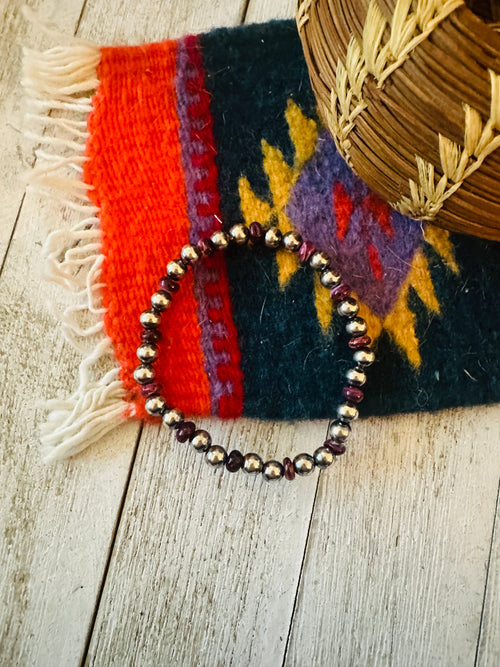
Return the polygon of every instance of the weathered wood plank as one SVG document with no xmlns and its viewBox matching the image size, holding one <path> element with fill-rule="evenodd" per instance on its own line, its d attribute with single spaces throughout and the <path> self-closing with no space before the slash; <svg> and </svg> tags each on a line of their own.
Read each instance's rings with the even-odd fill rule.
<svg viewBox="0 0 500 667">
<path fill-rule="evenodd" d="M 286 664 L 302 664 L 306 655 L 310 664 L 361 665 L 473 665 L 476 649 L 500 467 L 499 434 L 499 406 L 481 409 L 463 409 L 434 415 L 426 414 L 367 421 L 358 424 L 351 452 L 337 469 L 339 475 L 327 475 L 321 480 L 292 630 Z M 492 583 L 493 600 L 499 594 Z"/>
<path fill-rule="evenodd" d="M 500 604 L 499 600 L 500 592 L 500 484 L 496 502 L 496 514 L 491 535 L 492 539 L 487 574 L 487 587 L 485 593 L 481 627 L 477 650 L 477 665 L 481 667 L 497 667 L 500 663 Z"/>
<path fill-rule="evenodd" d="M 23 94 L 19 84 L 21 68 L 22 45 L 29 45 L 34 49 L 48 43 L 47 38 L 38 26 L 28 23 L 22 16 L 19 8 L 22 3 L 9 0 L 1 0 L 0 5 L 0 97 L 0 156 L 0 203 L 0 267 L 3 262 L 18 213 L 24 192 L 24 186 L 22 175 L 29 166 L 31 151 L 28 147 L 28 154 L 23 154 L 21 147 L 23 143 L 22 139 L 23 117 L 24 107 L 22 99 Z M 59 0 L 37 0 L 29 4 L 47 19 L 55 19 L 62 30 L 72 35 L 84 0 L 70 0 L 62 4 Z"/>
<path fill-rule="evenodd" d="M 245 23 L 255 23 L 262 22 L 274 19 L 285 19 L 294 17 L 297 4 L 296 0 L 250 0 L 245 17 Z"/>
</svg>

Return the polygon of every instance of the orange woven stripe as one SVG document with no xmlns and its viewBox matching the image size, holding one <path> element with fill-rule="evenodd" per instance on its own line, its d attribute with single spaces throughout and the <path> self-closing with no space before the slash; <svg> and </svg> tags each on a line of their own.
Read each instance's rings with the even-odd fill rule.
<svg viewBox="0 0 500 667">
<path fill-rule="evenodd" d="M 106 332 L 113 342 L 116 356 L 121 366 L 121 378 L 128 390 L 137 415 L 144 416 L 143 401 L 131 374 L 137 365 L 136 350 L 140 340 L 139 313 L 149 306 L 149 299 L 165 269 L 167 260 L 178 256 L 182 246 L 188 242 L 189 225 L 183 172 L 181 167 L 174 79 L 176 68 L 176 43 L 172 41 L 133 48 L 104 48 L 98 72 L 100 81 L 88 124 L 90 136 L 87 146 L 88 162 L 85 169 L 85 180 L 94 188 L 89 194 L 99 208 L 103 233 L 102 250 L 104 256 L 102 275 Z M 167 401 L 180 409 L 201 415 L 210 413 L 210 395 L 200 343 L 201 331 L 197 318 L 192 279 L 190 274 L 184 281 L 169 311 L 163 316 L 160 358 L 155 367 Z"/>
</svg>

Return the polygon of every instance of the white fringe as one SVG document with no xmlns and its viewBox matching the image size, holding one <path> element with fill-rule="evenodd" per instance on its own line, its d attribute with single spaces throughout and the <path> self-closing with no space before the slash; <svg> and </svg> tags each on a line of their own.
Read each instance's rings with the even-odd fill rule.
<svg viewBox="0 0 500 667">
<path fill-rule="evenodd" d="M 113 353 L 111 340 L 105 335 L 101 294 L 101 233 L 96 209 L 88 197 L 89 186 L 83 182 L 84 151 L 87 138 L 86 121 L 91 108 L 92 93 L 98 84 L 97 69 L 101 52 L 95 44 L 72 38 L 69 44 L 40 52 L 24 49 L 23 83 L 28 99 L 25 135 L 37 143 L 36 164 L 27 178 L 29 186 L 39 191 L 49 191 L 51 196 L 64 205 L 78 212 L 80 220 L 72 229 L 53 232 L 48 236 L 43 249 L 45 260 L 45 277 L 72 293 L 72 305 L 53 310 L 67 339 L 83 354 L 79 368 L 79 382 L 75 393 L 66 400 L 54 399 L 46 401 L 44 407 L 50 411 L 46 421 L 40 428 L 41 451 L 43 460 L 50 463 L 72 456 L 98 440 L 126 418 L 125 388 L 119 377 L 119 367 Z M 25 16 L 30 20 L 38 20 L 31 10 L 24 9 Z M 51 29 L 44 25 L 44 31 L 53 34 Z"/>
</svg>

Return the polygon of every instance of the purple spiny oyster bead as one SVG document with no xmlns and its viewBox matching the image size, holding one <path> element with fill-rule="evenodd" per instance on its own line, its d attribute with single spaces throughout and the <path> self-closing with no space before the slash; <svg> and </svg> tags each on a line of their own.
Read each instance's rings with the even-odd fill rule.
<svg viewBox="0 0 500 667">
<path fill-rule="evenodd" d="M 316 248 L 311 242 L 306 240 L 307 241 L 303 241 L 297 254 L 298 258 L 300 262 L 305 263 L 310 259 L 311 255 L 315 252 Z"/>
<path fill-rule="evenodd" d="M 244 463 L 244 456 L 240 451 L 236 450 L 232 450 L 228 455 L 225 463 L 226 469 L 230 472 L 236 472 L 241 469 Z"/>
<path fill-rule="evenodd" d="M 155 394 L 159 394 L 161 390 L 160 386 L 156 383 L 148 383 L 146 384 L 141 386 L 141 394 L 146 398 L 150 396 Z"/>
<path fill-rule="evenodd" d="M 168 276 L 165 276 L 160 279 L 159 284 L 159 288 L 169 293 L 176 293 L 179 289 L 179 283 L 174 280 Z"/>
<path fill-rule="evenodd" d="M 369 348 L 372 342 L 371 338 L 367 335 L 362 335 L 362 336 L 351 338 L 348 343 L 349 347 L 352 349 Z"/>
<path fill-rule="evenodd" d="M 285 457 L 283 461 L 284 473 L 284 477 L 289 481 L 293 481 L 295 478 L 295 469 L 293 463 L 289 457 Z"/>
<path fill-rule="evenodd" d="M 249 227 L 249 236 L 250 242 L 254 244 L 261 243 L 264 239 L 265 233 L 263 228 L 261 224 L 257 222 L 252 222 Z"/>
<path fill-rule="evenodd" d="M 339 443 L 332 439 L 329 439 L 324 442 L 324 446 L 329 448 L 335 456 L 341 455 L 345 453 L 346 449 L 345 445 L 343 443 Z"/>
<path fill-rule="evenodd" d="M 183 421 L 179 423 L 177 428 L 176 437 L 177 440 L 182 443 L 187 442 L 194 434 L 196 427 L 194 423 L 190 421 Z"/>
<path fill-rule="evenodd" d="M 337 304 L 341 302 L 345 299 L 350 296 L 351 292 L 351 288 L 347 285 L 343 283 L 339 284 L 330 291 L 330 296 L 333 301 Z"/>
<path fill-rule="evenodd" d="M 342 393 L 346 400 L 351 402 L 355 404 L 359 404 L 364 398 L 364 394 L 362 390 L 356 387 L 345 386 Z"/>
<path fill-rule="evenodd" d="M 160 331 L 157 329 L 145 329 L 141 331 L 141 338 L 144 343 L 155 344 L 160 341 L 162 336 Z"/>
<path fill-rule="evenodd" d="M 197 247 L 201 253 L 205 257 L 209 257 L 215 254 L 216 250 L 215 246 L 209 238 L 205 238 L 207 239 L 202 239 L 198 242 Z"/>
</svg>

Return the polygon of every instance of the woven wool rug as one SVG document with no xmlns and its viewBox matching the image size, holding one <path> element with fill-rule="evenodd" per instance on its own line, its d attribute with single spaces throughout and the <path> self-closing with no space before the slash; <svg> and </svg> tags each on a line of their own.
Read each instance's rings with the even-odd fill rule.
<svg viewBox="0 0 500 667">
<path fill-rule="evenodd" d="M 81 215 L 75 228 L 53 233 L 46 242 L 47 275 L 76 294 L 62 317 L 64 332 L 84 350 L 74 396 L 49 401 L 50 416 L 40 430 L 45 461 L 75 454 L 126 418 L 145 418 L 144 403 L 132 378 L 140 332 L 139 318 L 169 260 L 179 255 L 181 247 L 237 222 L 275 224 L 284 232 L 294 228 L 329 254 L 358 297 L 379 359 L 371 370 L 362 415 L 377 415 L 489 403 L 500 400 L 498 347 L 499 315 L 494 296 L 499 282 L 499 245 L 474 238 L 454 235 L 431 225 L 426 227 L 395 212 L 354 175 L 338 155 L 333 141 L 320 124 L 294 22 L 288 21 L 230 29 L 137 47 L 102 47 L 79 41 L 41 53 L 25 53 L 24 84 L 40 125 L 38 162 L 31 176 L 32 185 L 51 190 Z M 343 375 L 348 367 L 346 342 L 326 289 L 290 254 L 237 249 L 196 264 L 165 319 L 157 375 L 169 403 L 192 415 L 245 416 L 270 419 L 324 418 L 334 415 Z"/>
</svg>

